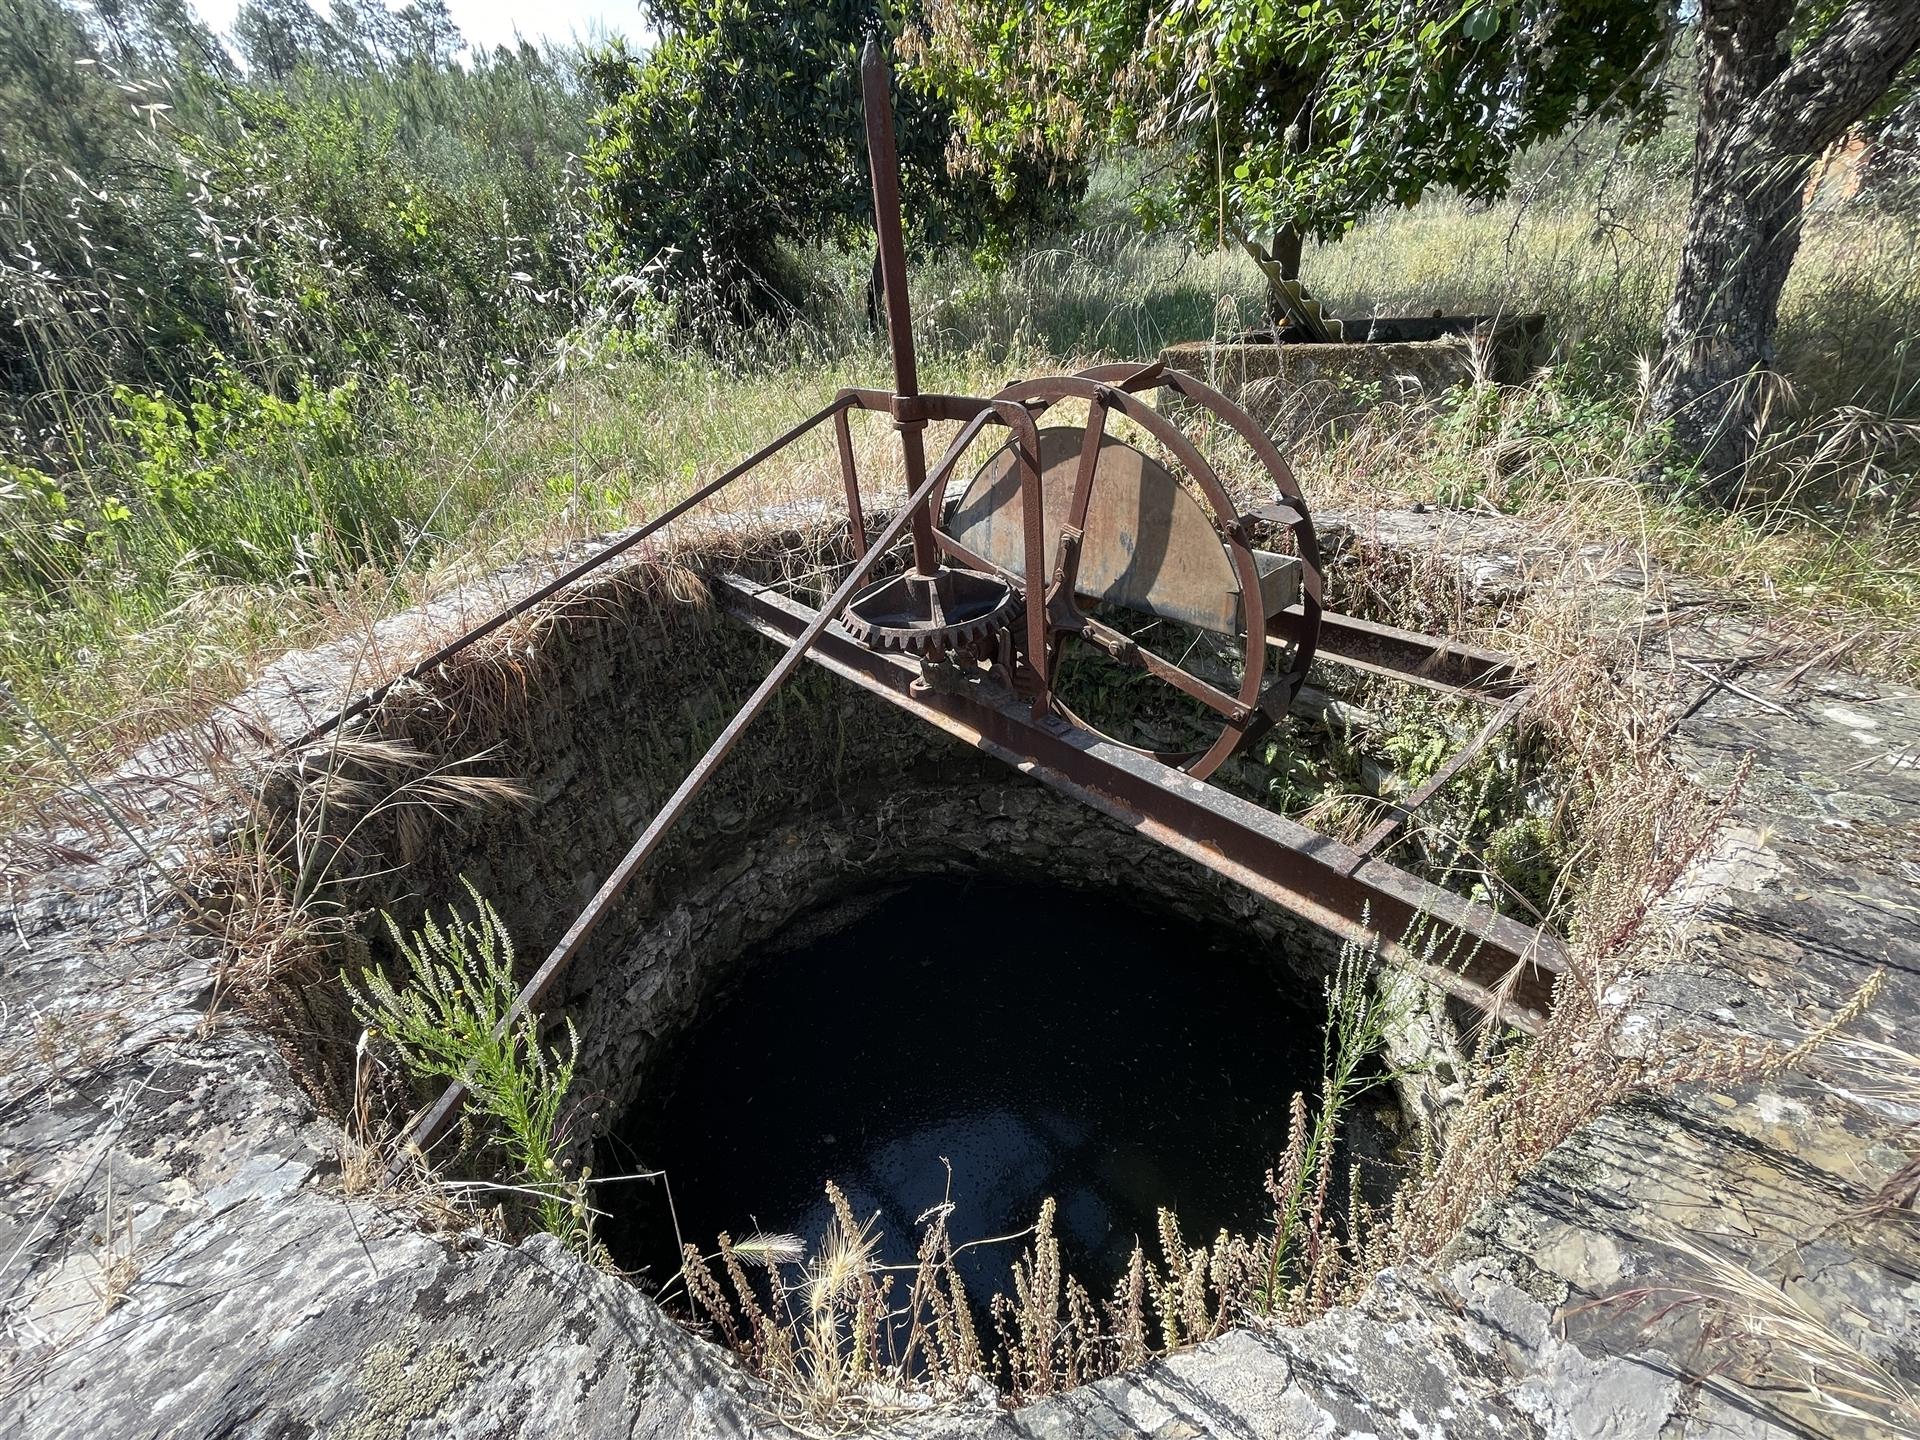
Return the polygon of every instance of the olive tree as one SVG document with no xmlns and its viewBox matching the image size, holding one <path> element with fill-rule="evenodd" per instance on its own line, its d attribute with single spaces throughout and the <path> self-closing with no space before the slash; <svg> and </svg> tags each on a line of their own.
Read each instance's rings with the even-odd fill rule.
<svg viewBox="0 0 1920 1440">
<path fill-rule="evenodd" d="M 1647 125 L 1657 119 L 1663 91 L 1654 82 L 1669 32 L 1667 8 L 1634 0 L 1474 0 L 1436 5 L 1392 0 L 1193 0 L 1166 6 L 1135 0 L 1050 0 L 1009 8 L 986 0 L 935 0 L 912 46 L 916 83 L 952 102 L 961 128 L 953 159 L 1005 183 L 1008 165 L 1035 155 L 1081 159 L 1103 143 L 1150 144 L 1165 165 L 1173 219 L 1222 241 L 1235 238 L 1261 260 L 1273 284 L 1274 310 L 1292 307 L 1303 239 L 1335 239 L 1382 206 L 1412 204 L 1435 185 L 1478 199 L 1501 195 L 1518 152 L 1581 117 L 1629 117 Z"/>
<path fill-rule="evenodd" d="M 1656 374 L 1655 415 L 1672 426 L 1675 458 L 1697 464 L 1714 490 L 1731 496 L 1760 421 L 1780 301 L 1799 243 L 1808 176 L 1821 154 L 1886 97 L 1920 48 L 1920 4 L 1913 0 L 1855 0 L 1842 4 L 1786 0 L 1701 0 L 1699 11 L 1701 63 L 1700 98 L 1688 225 Z"/>
<path fill-rule="evenodd" d="M 1920 32 L 1917 0 L 1443 0 L 1188 0 L 1162 7 L 1135 0 L 1046 0 L 1022 9 L 980 0 L 935 0 L 917 45 L 919 82 L 953 102 L 963 138 L 955 159 L 996 175 L 1011 155 L 1084 155 L 1100 143 L 1153 141 L 1170 159 L 1174 214 L 1193 228 L 1250 242 L 1263 227 L 1273 235 L 1270 276 L 1295 279 L 1301 237 L 1335 238 L 1380 205 L 1413 203 L 1432 185 L 1478 199 L 1501 194 L 1518 151 L 1584 118 L 1625 118 L 1642 135 L 1660 119 L 1664 92 L 1655 81 L 1678 24 L 1697 24 L 1700 77 L 1693 186 L 1685 240 L 1656 370 L 1655 419 L 1671 427 L 1674 460 L 1700 469 L 1719 493 L 1731 494 L 1761 413 L 1781 294 L 1798 245 L 1806 179 L 1822 152 L 1910 80 Z"/>
</svg>

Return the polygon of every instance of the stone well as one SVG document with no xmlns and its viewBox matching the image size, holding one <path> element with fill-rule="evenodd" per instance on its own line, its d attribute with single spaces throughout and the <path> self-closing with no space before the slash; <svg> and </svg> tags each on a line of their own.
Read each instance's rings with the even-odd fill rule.
<svg viewBox="0 0 1920 1440">
<path fill-rule="evenodd" d="M 580 1036 L 579 1084 L 609 1120 L 633 1101 L 663 1036 L 696 1022 L 718 992 L 739 978 L 738 961 L 799 917 L 926 873 L 975 872 L 1126 897 L 1196 924 L 1231 922 L 1316 1004 L 1339 943 L 1306 920 L 1258 900 L 1214 873 L 809 665 L 784 687 L 583 951 L 548 1004 L 549 1018 L 570 1017 Z M 466 901 L 469 883 L 497 910 L 527 966 L 546 954 L 780 652 L 717 612 L 703 590 L 667 587 L 647 561 L 613 566 L 581 582 L 531 641 L 480 647 L 391 698 L 359 736 L 405 742 L 433 765 L 510 778 L 530 791 L 530 802 L 436 815 L 409 808 L 367 822 L 353 806 L 336 806 L 334 833 L 354 833 L 353 849 L 331 877 L 328 900 L 355 918 L 342 960 L 392 958 L 378 911 L 406 924 Z M 323 740 L 265 787 L 274 824 L 317 809 L 311 793 L 329 761 Z M 351 1054 L 352 1033 L 334 1035 L 336 1055 Z"/>
<path fill-rule="evenodd" d="M 343 1022 L 324 1005 L 325 966 L 274 1010 L 239 1005 L 233 955 L 183 908 L 183 864 L 231 842 L 262 782 L 271 817 L 302 794 L 277 750 L 367 681 L 361 641 L 285 658 L 207 724 L 167 738 L 97 785 L 123 821 L 8 838 L 0 997 L 9 1028 L 0 1110 L 0 1435 L 412 1440 L 488 1436 L 787 1436 L 770 1398 L 727 1354 L 668 1320 L 641 1291 L 540 1236 L 521 1242 L 423 1224 L 418 1206 L 349 1174 L 353 1127 L 338 1105 Z M 1762 1276 L 1908 1384 L 1920 1383 L 1920 1297 L 1909 1227 L 1861 1208 L 1910 1162 L 1913 1104 L 1844 1068 L 1844 1049 L 1816 1068 L 1735 1087 L 1704 1086 L 1607 1110 L 1483 1208 L 1443 1255 L 1393 1268 L 1310 1326 L 1243 1330 L 1127 1374 L 1011 1412 L 983 1393 L 890 1414 L 875 1429 L 932 1440 L 1237 1435 L 1763 1437 L 1818 1433 L 1818 1413 L 1792 1390 L 1740 1387 L 1689 1307 L 1635 1308 L 1634 1295 L 1690 1281 L 1702 1247 Z M 616 1100 L 668 1029 L 697 1014 L 750 941 L 824 898 L 900 870 L 992 864 L 1096 886 L 1151 886 L 1165 902 L 1230 916 L 1311 972 L 1315 948 L 1280 917 L 1114 827 L 814 676 L 767 716 L 596 944 L 560 1001 L 582 1032 L 582 1074 Z M 407 917 L 456 897 L 463 874 L 492 897 L 528 958 L 541 954 L 772 655 L 703 604 L 698 565 L 773 562 L 779 535 L 616 569 L 386 705 L 366 732 L 527 785 L 532 803 L 375 816 L 333 866 L 331 900 L 351 925 L 332 964 L 380 954 L 376 907 Z M 1727 800 L 1721 833 L 1689 870 L 1660 920 L 1695 947 L 1633 995 L 1624 1034 L 1702 1023 L 1728 1034 L 1796 1037 L 1878 969 L 1888 978 L 1864 1035 L 1907 1049 L 1920 1018 L 1919 697 L 1908 686 L 1783 659 L 1748 663 L 1735 686 L 1701 685 L 1756 638 L 1702 607 L 1658 631 L 1671 671 L 1674 758 Z M 1525 533 L 1424 515 L 1379 534 L 1459 565 L 1463 585 L 1607 587 L 1612 610 L 1633 609 L 1650 583 L 1599 555 L 1532 554 Z M 391 670 L 563 568 L 555 556 L 380 626 L 372 651 Z"/>
</svg>

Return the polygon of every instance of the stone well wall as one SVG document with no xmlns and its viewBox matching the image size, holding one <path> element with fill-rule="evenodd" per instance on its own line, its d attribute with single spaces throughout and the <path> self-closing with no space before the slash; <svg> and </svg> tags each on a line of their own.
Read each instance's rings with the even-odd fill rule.
<svg viewBox="0 0 1920 1440">
<path fill-rule="evenodd" d="M 1314 997 L 1339 948 L 1330 936 L 1081 804 L 1067 799 L 812 666 L 803 667 L 755 724 L 671 837 L 590 940 L 547 1008 L 549 1021 L 568 1014 L 579 1033 L 582 1090 L 606 1098 L 599 1114 L 615 1118 L 643 1084 L 660 1039 L 691 1023 L 737 974 L 737 961 L 806 911 L 934 871 L 995 871 L 1057 885 L 1119 892 L 1195 922 L 1234 923 L 1254 952 L 1272 956 L 1276 985 L 1305 986 Z M 409 925 L 427 908 L 468 907 L 464 879 L 497 909 L 527 970 L 548 951 L 780 652 L 715 611 L 702 588 L 669 585 L 641 564 L 621 567 L 587 585 L 531 639 L 484 649 L 392 699 L 356 737 L 404 740 L 438 764 L 518 780 L 532 800 L 436 814 L 411 806 L 358 828 L 355 855 L 326 896 L 347 909 L 374 959 L 393 959 L 378 910 Z M 337 1075 L 358 1033 L 346 1024 L 331 1038 Z M 308 773 L 324 773 L 325 742 L 299 762 Z M 286 783 L 267 789 L 284 812 L 296 798 Z M 336 834 L 354 828 L 361 812 L 344 810 L 334 820 Z M 966 917 L 942 915 L 933 924 L 966 924 Z"/>
</svg>

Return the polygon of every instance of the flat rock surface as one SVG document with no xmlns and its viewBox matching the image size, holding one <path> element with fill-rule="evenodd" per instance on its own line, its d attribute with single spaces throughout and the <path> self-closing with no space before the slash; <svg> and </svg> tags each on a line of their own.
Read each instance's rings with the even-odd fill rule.
<svg viewBox="0 0 1920 1440">
<path fill-rule="evenodd" d="M 900 1418 L 893 1430 L 926 1437 L 1445 1436 L 1648 1437 L 1878 1432 L 1762 1380 L 1743 1337 L 1715 1327 L 1698 1295 L 1742 1272 L 1875 1361 L 1892 1383 L 1920 1389 L 1920 1252 L 1912 1209 L 1870 1203 L 1914 1155 L 1915 1091 L 1889 1081 L 1890 1053 L 1911 1049 L 1920 1011 L 1920 694 L 1859 676 L 1774 663 L 1737 627 L 1700 622 L 1671 633 L 1678 755 L 1713 789 L 1746 775 L 1717 840 L 1687 875 L 1675 908 L 1693 944 L 1635 1000 L 1637 1023 L 1793 1040 L 1882 970 L 1880 1000 L 1844 1038 L 1775 1080 L 1615 1107 L 1559 1147 L 1431 1268 L 1388 1271 L 1353 1305 L 1298 1328 L 1238 1334 L 1012 1413 L 979 1402 Z M 183 929 L 165 876 L 219 807 L 182 747 L 158 745 L 107 787 L 130 816 L 130 836 L 97 825 L 14 849 L 0 939 L 0 1000 L 7 1018 L 0 1118 L 0 1434 L 37 1436 L 729 1436 L 784 1433 L 760 1390 L 724 1353 L 686 1334 L 633 1288 L 538 1238 L 521 1245 L 423 1232 L 410 1209 L 347 1192 L 336 1128 L 319 1118 L 270 1037 L 223 1001 L 215 940 Z M 344 650 L 284 661 L 239 703 L 233 747 L 289 734 L 340 690 Z M 1497 584 L 1508 571 L 1484 555 L 1473 563 Z"/>
</svg>

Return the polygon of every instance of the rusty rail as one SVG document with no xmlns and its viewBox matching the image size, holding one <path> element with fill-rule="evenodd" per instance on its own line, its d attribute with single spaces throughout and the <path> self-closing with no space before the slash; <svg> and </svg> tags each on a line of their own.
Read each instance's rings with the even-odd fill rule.
<svg viewBox="0 0 1920 1440">
<path fill-rule="evenodd" d="M 1492 705 L 1502 705 L 1520 683 L 1514 658 L 1500 653 L 1329 611 L 1319 615 L 1319 656 L 1344 667 Z M 1297 610 L 1277 615 L 1268 630 L 1271 644 L 1284 644 L 1292 640 L 1291 627 L 1299 621 Z"/>
<path fill-rule="evenodd" d="M 814 612 L 767 585 L 728 575 L 714 581 L 722 605 L 736 618 L 774 641 L 812 632 L 817 638 L 808 658 L 1026 775 L 1090 805 L 1167 848 L 1346 939 L 1378 942 L 1383 951 L 1447 992 L 1529 1034 L 1538 1031 L 1567 956 L 1560 940 L 1476 902 L 1472 902 L 1114 742 L 1083 732 L 1051 715 L 1034 717 L 1031 707 L 1014 697 L 915 690 L 918 667 L 910 661 L 869 650 L 838 629 L 814 630 Z M 1399 937 L 1417 937 L 1430 917 L 1435 945 L 1404 946 Z M 1449 957 L 1455 963 L 1437 964 L 1431 954 Z"/>
<path fill-rule="evenodd" d="M 1388 814 L 1371 828 L 1354 848 L 1361 859 L 1373 854 L 1395 834 L 1417 810 L 1448 784 L 1510 726 L 1533 695 L 1531 687 L 1515 692 L 1487 721 L 1479 731 L 1441 765 L 1428 780 L 1405 798 L 1390 803 Z"/>
<path fill-rule="evenodd" d="M 827 600 L 795 630 L 784 653 L 707 749 L 518 993 L 500 1027 L 502 1033 L 540 1005 L 637 874 L 656 851 L 745 732 L 854 595 L 878 561 L 908 527 L 929 496 L 944 483 L 961 457 L 990 419 L 1007 425 L 1031 444 L 1032 421 L 1018 405 L 996 404 L 977 413 L 955 437 L 942 461 L 918 486 Z M 409 1127 L 399 1154 L 424 1150 L 443 1134 L 463 1104 L 468 1088 L 456 1081 Z"/>
<path fill-rule="evenodd" d="M 844 419 L 844 410 L 857 402 L 857 393 L 843 390 L 831 403 L 631 533 L 611 543 L 388 680 L 372 688 L 286 745 L 286 751 L 299 750 L 328 734 L 347 721 L 371 710 L 399 685 L 422 678 L 444 662 L 636 546 L 710 498 L 829 418 Z"/>
</svg>

